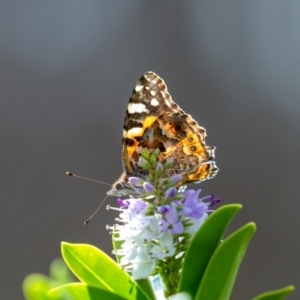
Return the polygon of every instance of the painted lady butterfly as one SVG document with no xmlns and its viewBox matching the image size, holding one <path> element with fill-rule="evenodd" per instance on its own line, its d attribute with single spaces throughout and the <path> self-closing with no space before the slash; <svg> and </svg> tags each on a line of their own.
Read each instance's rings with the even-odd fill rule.
<svg viewBox="0 0 300 300">
<path fill-rule="evenodd" d="M 156 148 L 160 149 L 159 161 L 164 162 L 168 157 L 173 157 L 174 161 L 169 171 L 169 175 L 174 173 L 182 175 L 182 180 L 181 185 L 197 183 L 215 176 L 218 170 L 214 161 L 214 153 L 215 147 L 206 146 L 205 142 L 206 132 L 204 128 L 199 126 L 193 118 L 180 109 L 178 105 L 173 102 L 164 82 L 159 76 L 152 72 L 146 72 L 138 81 L 133 91 L 127 108 L 124 125 L 122 144 L 122 157 L 124 173 L 107 194 L 115 196 L 126 196 L 134 193 L 134 189 L 127 181 L 129 177 L 134 176 L 140 177 L 144 171 L 137 164 L 139 157 L 143 149 L 147 149 L 151 152 Z"/>
</svg>

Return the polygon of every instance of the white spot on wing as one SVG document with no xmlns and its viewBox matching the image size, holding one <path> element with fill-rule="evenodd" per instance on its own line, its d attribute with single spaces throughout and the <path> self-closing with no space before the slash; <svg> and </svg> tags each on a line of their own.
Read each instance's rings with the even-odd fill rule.
<svg viewBox="0 0 300 300">
<path fill-rule="evenodd" d="M 143 128 L 139 127 L 134 127 L 130 129 L 127 134 L 129 135 L 127 136 L 138 136 L 142 134 L 143 132 Z"/>
<path fill-rule="evenodd" d="M 153 96 L 155 95 L 155 92 L 154 91 L 150 91 L 150 95 Z"/>
<path fill-rule="evenodd" d="M 169 108 L 170 106 L 171 108 L 171 103 L 169 101 L 165 101 L 165 102 Z"/>
<path fill-rule="evenodd" d="M 155 98 L 154 97 L 151 101 L 151 105 L 154 106 L 158 106 L 159 104 L 158 100 Z"/>
<path fill-rule="evenodd" d="M 135 90 L 137 92 L 138 92 L 143 89 L 143 85 L 136 85 Z"/>
<path fill-rule="evenodd" d="M 145 105 L 142 103 L 129 103 L 128 108 L 127 108 L 129 113 L 131 114 L 136 113 L 149 112 Z"/>
</svg>

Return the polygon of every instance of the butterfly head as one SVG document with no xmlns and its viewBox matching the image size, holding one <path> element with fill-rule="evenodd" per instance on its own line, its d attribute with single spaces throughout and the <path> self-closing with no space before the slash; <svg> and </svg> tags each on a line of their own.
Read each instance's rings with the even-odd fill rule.
<svg viewBox="0 0 300 300">
<path fill-rule="evenodd" d="M 118 181 L 115 182 L 112 186 L 111 191 L 110 189 L 107 193 L 107 195 L 112 196 L 121 197 L 125 197 L 129 195 L 137 195 L 139 194 L 135 186 L 128 182 L 127 179 L 126 175 L 123 173 Z"/>
</svg>

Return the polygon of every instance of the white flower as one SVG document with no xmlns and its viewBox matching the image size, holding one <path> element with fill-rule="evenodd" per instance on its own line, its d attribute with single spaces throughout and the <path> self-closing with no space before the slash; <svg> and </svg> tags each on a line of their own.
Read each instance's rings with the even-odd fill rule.
<svg viewBox="0 0 300 300">
<path fill-rule="evenodd" d="M 147 226 L 145 226 L 145 230 L 141 233 L 141 237 L 146 241 L 149 242 L 153 240 L 154 239 L 159 239 L 163 234 L 160 223 L 161 223 L 161 216 L 156 214 L 155 216 L 148 216 L 147 221 Z"/>
<path fill-rule="evenodd" d="M 176 250 L 176 248 L 174 245 L 173 239 L 173 235 L 171 233 L 165 232 L 157 241 L 158 244 L 153 246 L 150 251 L 151 251 L 151 256 L 160 259 L 164 259 L 165 257 L 169 257 L 174 255 Z"/>
<path fill-rule="evenodd" d="M 134 280 L 142 279 L 146 278 L 154 272 L 157 262 L 157 260 L 150 257 L 148 248 L 146 247 L 139 249 L 139 253 L 137 258 L 135 260 L 131 261 L 133 270 L 132 271 L 132 276 Z"/>
</svg>

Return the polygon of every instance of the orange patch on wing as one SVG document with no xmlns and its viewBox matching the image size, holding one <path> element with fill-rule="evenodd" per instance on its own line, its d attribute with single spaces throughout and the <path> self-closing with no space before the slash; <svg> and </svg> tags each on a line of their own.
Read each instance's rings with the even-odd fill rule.
<svg viewBox="0 0 300 300">
<path fill-rule="evenodd" d="M 134 143 L 134 144 L 130 146 L 128 145 L 124 146 L 124 160 L 126 167 L 129 172 L 133 171 L 131 166 L 130 161 L 135 152 L 137 147 L 138 147 L 138 142 L 136 139 L 137 137 L 141 137 L 144 135 L 146 128 L 150 127 L 152 124 L 157 118 L 157 116 L 147 116 L 143 121 L 143 127 L 136 127 L 129 130 L 124 135 L 125 138 L 130 138 Z"/>
<path fill-rule="evenodd" d="M 159 117 L 157 116 L 148 116 L 144 119 L 143 124 L 143 128 L 144 130 L 152 125 L 154 121 Z"/>
<path fill-rule="evenodd" d="M 123 163 L 124 163 L 126 169 L 130 172 L 133 172 L 132 167 L 130 163 L 130 160 L 137 146 L 138 142 L 134 140 L 134 145 L 130 146 L 127 146 L 123 147 L 124 154 L 123 159 L 124 159 Z"/>
<path fill-rule="evenodd" d="M 211 176 L 211 164 L 204 164 L 206 165 L 201 165 L 197 171 L 193 172 L 193 174 L 189 175 L 188 178 L 189 181 L 201 181 L 207 179 Z"/>
<path fill-rule="evenodd" d="M 205 148 L 199 140 L 197 134 L 192 134 L 190 135 L 189 135 L 185 138 L 182 140 L 183 146 L 183 152 L 188 155 L 195 155 L 200 156 L 204 159 L 208 158 L 205 152 Z M 189 141 L 192 137 L 192 141 L 190 143 Z M 195 150 L 192 150 L 193 149 Z"/>
</svg>

